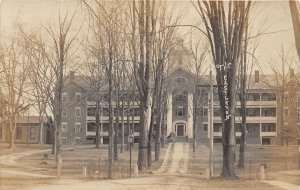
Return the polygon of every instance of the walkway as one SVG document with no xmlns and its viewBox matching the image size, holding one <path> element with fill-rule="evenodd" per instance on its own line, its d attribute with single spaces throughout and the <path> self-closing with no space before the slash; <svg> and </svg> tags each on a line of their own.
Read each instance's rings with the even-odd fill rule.
<svg viewBox="0 0 300 190">
<path fill-rule="evenodd" d="M 300 190 L 300 180 L 299 182 L 300 176 L 300 170 L 288 170 L 286 171 L 282 171 L 274 173 L 271 174 L 271 175 L 273 179 L 271 180 L 264 180 L 263 182 L 271 185 L 279 187 L 286 190 Z"/>
<path fill-rule="evenodd" d="M 176 142 L 171 145 L 170 144 L 163 164 L 161 168 L 158 171 L 158 173 L 165 174 L 186 174 L 187 172 L 188 165 L 189 147 L 189 143 L 181 142 Z"/>
</svg>

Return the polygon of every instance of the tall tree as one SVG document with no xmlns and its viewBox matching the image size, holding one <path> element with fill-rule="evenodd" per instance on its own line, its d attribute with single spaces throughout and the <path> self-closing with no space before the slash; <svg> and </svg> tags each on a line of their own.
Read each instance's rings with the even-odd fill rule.
<svg viewBox="0 0 300 190">
<path fill-rule="evenodd" d="M 299 2 L 293 0 L 289 0 L 289 3 L 291 15 L 293 24 L 294 32 L 295 42 L 299 59 L 300 59 L 300 7 Z"/>
<path fill-rule="evenodd" d="M 223 141 L 223 164 L 221 176 L 227 178 L 237 178 L 234 170 L 235 154 L 235 134 L 234 125 L 235 121 L 234 117 L 236 97 L 235 99 L 236 89 L 237 70 L 239 63 L 240 56 L 241 54 L 242 42 L 245 31 L 246 20 L 248 20 L 251 3 L 250 1 L 231 1 L 227 2 L 219 1 L 197 1 L 197 5 L 193 4 L 204 23 L 206 32 L 205 33 L 210 45 L 213 59 L 216 69 L 216 76 L 221 114 L 221 118 L 223 129 L 222 133 Z"/>
<path fill-rule="evenodd" d="M 3 78 L 2 89 L 5 93 L 6 99 L 6 105 L 7 107 L 6 116 L 10 138 L 9 145 L 10 148 L 14 148 L 15 131 L 17 126 L 16 121 L 17 116 L 23 111 L 29 108 L 28 100 L 26 102 L 26 91 L 28 90 L 29 76 L 28 74 L 31 68 L 30 54 L 31 50 L 32 42 L 27 40 L 21 36 L 21 32 L 18 31 L 16 36 L 5 42 L 1 45 L 0 54 L 0 61 L 1 65 L 0 67 L 2 71 L 1 76 Z"/>
<path fill-rule="evenodd" d="M 131 39 L 132 43 L 132 54 L 134 65 L 134 74 L 137 87 L 139 92 L 140 104 L 140 116 L 139 139 L 138 168 L 141 170 L 148 169 L 148 137 L 148 131 L 150 126 L 151 108 L 151 90 L 153 74 L 152 63 L 152 56 L 153 48 L 152 44 L 153 40 L 153 36 L 155 32 L 155 28 L 153 28 L 155 21 L 153 15 L 156 6 L 154 1 L 143 1 L 138 1 L 138 5 L 134 0 L 132 3 L 132 35 Z M 138 31 L 139 39 L 137 41 L 136 34 L 137 29 Z M 138 22 L 138 27 L 136 27 L 136 22 Z M 139 49 L 137 49 L 137 43 L 138 42 Z"/>
</svg>

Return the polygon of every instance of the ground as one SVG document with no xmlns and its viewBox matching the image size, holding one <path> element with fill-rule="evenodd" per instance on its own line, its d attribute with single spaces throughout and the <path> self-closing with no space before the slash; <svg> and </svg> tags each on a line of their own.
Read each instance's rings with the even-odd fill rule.
<svg viewBox="0 0 300 190">
<path fill-rule="evenodd" d="M 215 145 L 214 150 L 214 178 L 206 180 L 206 169 L 209 165 L 209 144 L 198 144 L 194 153 L 190 143 L 179 141 L 168 144 L 162 151 L 160 161 L 154 162 L 151 170 L 140 173 L 138 177 L 133 174 L 134 178 L 129 178 L 129 152 L 126 147 L 124 152 L 119 154 L 119 159 L 114 168 L 115 173 L 114 180 L 107 180 L 107 145 L 102 145 L 100 149 L 96 149 L 93 145 L 85 145 L 63 146 L 63 162 L 62 179 L 56 179 L 56 174 L 54 158 L 50 153 L 51 145 L 17 145 L 14 150 L 7 149 L 5 144 L 1 144 L 0 167 L 0 190 L 38 190 L 43 189 L 55 190 L 76 189 L 81 190 L 86 189 L 90 190 L 97 189 L 116 189 L 121 190 L 134 189 L 165 189 L 167 190 L 184 189 L 190 190 L 195 189 L 271 189 L 296 189 L 300 188 L 299 154 L 296 147 L 248 145 L 246 155 L 246 169 L 235 169 L 240 180 L 226 180 L 218 178 L 222 162 L 221 158 L 222 150 L 220 145 Z M 261 164 L 266 164 L 266 180 L 261 181 L 259 177 L 259 168 Z M 137 159 L 137 145 L 134 146 L 132 156 L 133 160 L 132 163 L 136 163 Z M 84 166 L 88 166 L 88 177 L 83 177 L 82 172 Z"/>
</svg>

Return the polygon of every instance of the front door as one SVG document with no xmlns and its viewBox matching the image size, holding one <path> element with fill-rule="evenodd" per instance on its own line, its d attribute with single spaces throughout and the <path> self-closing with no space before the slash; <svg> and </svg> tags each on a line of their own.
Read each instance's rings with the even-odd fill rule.
<svg viewBox="0 0 300 190">
<path fill-rule="evenodd" d="M 177 127 L 177 136 L 184 136 L 184 125 L 182 124 L 178 124 Z"/>
</svg>

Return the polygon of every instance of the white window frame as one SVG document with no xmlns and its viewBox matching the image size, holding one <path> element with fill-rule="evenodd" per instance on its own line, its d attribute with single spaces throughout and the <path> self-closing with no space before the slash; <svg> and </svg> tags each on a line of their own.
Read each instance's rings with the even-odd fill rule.
<svg viewBox="0 0 300 190">
<path fill-rule="evenodd" d="M 68 130 L 67 131 L 68 127 L 67 122 L 62 122 L 61 125 L 61 132 L 67 132 Z M 65 131 L 63 131 L 63 125 L 67 126 L 65 127 Z"/>
<path fill-rule="evenodd" d="M 67 117 L 68 113 L 67 115 L 67 108 L 65 107 L 66 108 L 62 108 L 62 117 Z M 64 115 L 64 113 L 65 113 L 65 114 Z"/>
<path fill-rule="evenodd" d="M 207 107 L 203 107 L 203 110 L 202 116 L 204 117 L 208 117 L 208 111 L 209 111 Z M 207 115 L 203 114 L 206 112 L 204 110 L 206 110 Z"/>
<path fill-rule="evenodd" d="M 75 101 L 77 102 L 81 102 L 81 93 L 80 92 L 76 92 L 75 95 Z M 79 101 L 77 101 L 77 96 L 79 96 Z"/>
<path fill-rule="evenodd" d="M 75 122 L 75 132 L 80 132 L 81 130 L 81 122 Z M 79 130 L 77 130 L 77 129 L 76 125 L 77 127 L 79 124 Z"/>
<path fill-rule="evenodd" d="M 183 117 L 184 115 L 184 107 L 182 106 L 178 106 L 177 109 L 177 116 L 179 117 Z M 181 109 L 181 113 L 183 114 L 179 115 L 179 109 Z"/>
<path fill-rule="evenodd" d="M 75 117 L 81 117 L 81 107 L 75 107 Z M 77 110 L 79 110 L 79 115 L 77 115 Z"/>
</svg>

